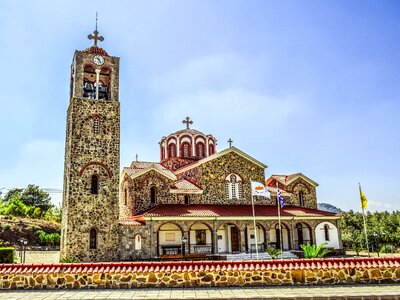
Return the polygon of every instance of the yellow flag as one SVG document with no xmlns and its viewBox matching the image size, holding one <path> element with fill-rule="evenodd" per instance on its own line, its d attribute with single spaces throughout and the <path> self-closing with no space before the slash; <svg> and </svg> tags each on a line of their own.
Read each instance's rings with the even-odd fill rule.
<svg viewBox="0 0 400 300">
<path fill-rule="evenodd" d="M 361 205 L 362 209 L 366 209 L 367 205 L 367 200 L 361 189 L 361 186 L 359 189 L 360 193 Z"/>
</svg>

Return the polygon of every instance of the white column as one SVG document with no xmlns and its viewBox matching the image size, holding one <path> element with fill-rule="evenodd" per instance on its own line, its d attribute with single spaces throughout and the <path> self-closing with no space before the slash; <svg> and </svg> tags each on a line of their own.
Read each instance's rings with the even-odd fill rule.
<svg viewBox="0 0 400 300">
<path fill-rule="evenodd" d="M 192 156 L 195 156 L 196 155 L 195 148 L 196 147 L 195 143 L 195 139 L 192 137 L 191 136 L 192 146 Z"/>
<path fill-rule="evenodd" d="M 96 74 L 96 100 L 100 99 L 99 98 L 99 79 L 100 71 L 102 70 L 98 69 L 97 69 L 95 70 Z"/>
</svg>

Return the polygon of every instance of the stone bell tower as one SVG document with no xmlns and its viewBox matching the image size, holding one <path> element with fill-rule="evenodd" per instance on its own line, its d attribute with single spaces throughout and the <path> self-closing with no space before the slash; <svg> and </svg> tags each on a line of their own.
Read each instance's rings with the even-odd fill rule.
<svg viewBox="0 0 400 300">
<path fill-rule="evenodd" d="M 87 37 L 94 41 L 94 45 L 84 51 L 75 51 L 71 67 L 70 100 L 67 115 L 63 198 L 62 211 L 61 242 L 60 258 L 75 258 L 82 262 L 93 261 L 109 261 L 118 260 L 118 212 L 120 149 L 120 114 L 119 91 L 119 58 L 111 56 L 96 44 L 104 40 L 99 34 L 97 29 Z"/>
</svg>

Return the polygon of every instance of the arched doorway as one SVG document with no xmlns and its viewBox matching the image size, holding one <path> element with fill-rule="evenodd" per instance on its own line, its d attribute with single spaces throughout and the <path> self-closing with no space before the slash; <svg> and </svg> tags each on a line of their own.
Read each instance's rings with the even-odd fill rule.
<svg viewBox="0 0 400 300">
<path fill-rule="evenodd" d="M 300 246 L 308 243 L 313 244 L 311 232 L 311 227 L 307 224 L 303 222 L 300 222 L 295 225 L 294 236 L 295 247 L 294 247 L 296 250 L 300 250 L 301 248 Z"/>
<path fill-rule="evenodd" d="M 246 248 L 247 252 L 256 252 L 256 242 L 254 226 L 253 224 L 246 226 Z M 260 224 L 256 223 L 257 241 L 258 252 L 264 251 L 265 245 L 265 230 Z"/>
<path fill-rule="evenodd" d="M 220 253 L 235 253 L 240 252 L 240 232 L 236 225 L 229 223 L 225 223 L 225 224 L 220 225 L 217 231 L 217 252 Z"/>
<path fill-rule="evenodd" d="M 289 250 L 290 248 L 290 233 L 289 229 L 287 225 L 283 223 L 281 223 L 282 230 L 282 234 L 281 236 L 279 225 L 279 223 L 272 227 L 271 228 L 268 233 L 270 238 L 270 241 L 269 246 L 277 249 L 281 249 L 281 244 L 284 250 Z M 282 244 L 281 241 L 281 237 L 282 235 Z"/>
</svg>

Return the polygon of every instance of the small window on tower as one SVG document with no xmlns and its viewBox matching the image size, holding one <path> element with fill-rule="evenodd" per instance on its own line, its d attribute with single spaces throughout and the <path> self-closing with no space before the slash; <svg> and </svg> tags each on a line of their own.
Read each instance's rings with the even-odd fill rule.
<svg viewBox="0 0 400 300">
<path fill-rule="evenodd" d="M 209 147 L 209 155 L 215 154 L 214 153 L 215 149 L 214 151 L 214 145 L 210 144 Z"/>
<path fill-rule="evenodd" d="M 124 190 L 124 205 L 127 205 L 128 191 L 126 187 Z"/>
<path fill-rule="evenodd" d="M 189 158 L 191 155 L 191 151 L 190 147 L 191 147 L 189 143 L 187 142 L 185 142 L 183 143 L 182 144 L 181 157 L 185 158 Z"/>
<path fill-rule="evenodd" d="M 96 117 L 93 118 L 93 133 L 96 135 L 100 133 L 100 118 L 96 116 Z"/>
<path fill-rule="evenodd" d="M 97 174 L 93 174 L 91 178 L 91 194 L 96 194 L 97 196 L 98 192 L 99 182 L 98 183 L 99 179 Z"/>
<path fill-rule="evenodd" d="M 168 146 L 169 158 L 173 158 L 176 157 L 176 148 L 175 144 L 171 144 Z"/>
<path fill-rule="evenodd" d="M 89 242 L 90 249 L 97 249 L 97 233 L 96 229 L 92 228 L 90 231 L 90 244 Z"/>
<path fill-rule="evenodd" d="M 204 143 L 200 142 L 198 144 L 197 142 L 196 149 L 197 153 L 196 153 L 198 158 L 201 159 L 205 157 L 205 147 Z"/>
</svg>

